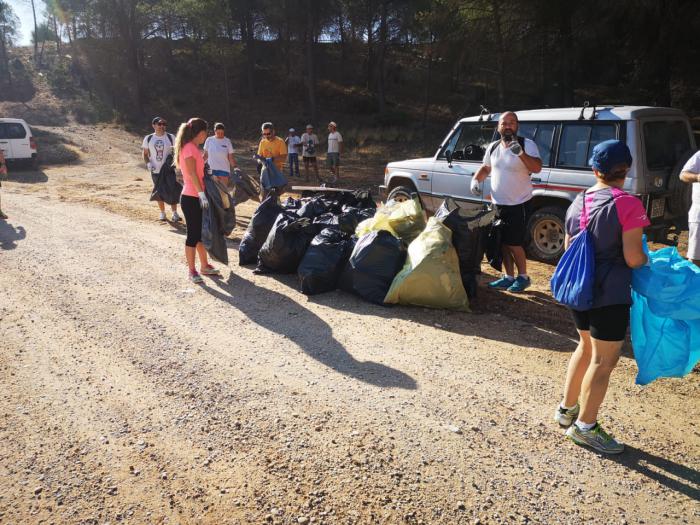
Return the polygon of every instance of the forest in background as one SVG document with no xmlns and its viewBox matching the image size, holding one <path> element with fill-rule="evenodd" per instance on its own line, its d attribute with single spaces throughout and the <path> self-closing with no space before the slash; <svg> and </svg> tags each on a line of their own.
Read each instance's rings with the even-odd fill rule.
<svg viewBox="0 0 700 525">
<path fill-rule="evenodd" d="M 321 122 L 331 118 L 340 121 L 341 130 L 360 126 L 399 131 L 380 133 L 376 139 L 389 141 L 425 137 L 425 129 L 445 130 L 445 126 L 461 116 L 478 114 L 483 105 L 491 111 L 590 104 L 636 104 L 680 107 L 693 117 L 700 116 L 700 45 L 700 10 L 695 0 L 585 0 L 573 2 L 550 0 L 46 0 L 47 12 L 33 32 L 33 68 L 45 75 L 53 91 L 68 103 L 79 122 L 114 121 L 139 127 L 155 113 L 176 121 L 194 115 L 227 122 L 240 131 L 252 131 L 264 120 L 300 126 L 309 121 L 322 128 Z M 13 46 L 17 21 L 7 0 L 0 1 L 0 99 L 24 101 L 32 98 L 31 78 Z"/>
</svg>

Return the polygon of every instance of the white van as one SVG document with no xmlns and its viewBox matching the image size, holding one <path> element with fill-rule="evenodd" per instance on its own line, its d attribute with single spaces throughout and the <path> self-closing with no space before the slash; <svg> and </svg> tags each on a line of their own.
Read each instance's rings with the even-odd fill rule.
<svg viewBox="0 0 700 525">
<path fill-rule="evenodd" d="M 34 166 L 37 161 L 37 145 L 32 133 L 31 129 L 25 121 L 21 119 L 11 118 L 0 118 L 0 147 L 6 160 L 11 161 L 31 162 Z"/>
<path fill-rule="evenodd" d="M 563 253 L 564 235 L 564 219 L 567 208 L 580 192 L 594 184 L 595 178 L 588 163 L 592 149 L 598 143 L 611 138 L 625 141 L 632 152 L 633 164 L 625 182 L 624 189 L 642 199 L 652 224 L 646 231 L 649 239 L 664 243 L 670 232 L 676 233 L 687 228 L 687 215 L 690 204 L 690 186 L 679 181 L 678 174 L 683 164 L 696 148 L 695 141 L 688 117 L 678 109 L 655 107 L 621 106 L 585 107 L 518 111 L 519 123 L 518 135 L 535 140 L 543 162 L 542 172 L 531 176 L 533 187 L 532 212 L 528 226 L 531 241 L 527 248 L 529 256 L 546 261 L 554 261 Z M 387 165 L 380 193 L 391 198 L 406 198 L 416 191 L 427 211 L 435 211 L 446 196 L 465 203 L 483 204 L 490 202 L 490 177 L 485 180 L 482 197 L 475 197 L 469 190 L 471 178 L 480 166 L 487 146 L 499 137 L 496 130 L 499 114 L 484 114 L 461 119 L 454 126 L 432 157 L 392 162 Z"/>
</svg>

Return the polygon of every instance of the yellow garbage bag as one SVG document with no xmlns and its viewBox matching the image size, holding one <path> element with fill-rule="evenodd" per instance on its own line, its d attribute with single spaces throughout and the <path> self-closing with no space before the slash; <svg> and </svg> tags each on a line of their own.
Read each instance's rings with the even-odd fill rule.
<svg viewBox="0 0 700 525">
<path fill-rule="evenodd" d="M 433 308 L 469 311 L 469 301 L 461 279 L 458 256 L 451 241 L 452 231 L 436 218 L 431 217 L 425 229 L 408 247 L 408 253 L 405 265 L 395 278 L 384 300 L 385 303 L 423 306 Z"/>
<path fill-rule="evenodd" d="M 399 202 L 391 200 L 378 208 L 374 216 L 359 223 L 356 229 L 356 234 L 359 238 L 372 231 L 386 230 L 396 237 L 401 239 L 408 244 L 416 238 L 423 230 L 426 224 L 426 216 L 418 198 L 419 197 L 415 197 L 409 201 Z"/>
</svg>

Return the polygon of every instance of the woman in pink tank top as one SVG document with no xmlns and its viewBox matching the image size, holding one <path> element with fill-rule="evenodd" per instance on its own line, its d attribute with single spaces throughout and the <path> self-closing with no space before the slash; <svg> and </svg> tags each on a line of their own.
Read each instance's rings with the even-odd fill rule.
<svg viewBox="0 0 700 525">
<path fill-rule="evenodd" d="M 203 215 L 209 204 L 204 189 L 204 160 L 199 147 L 206 139 L 208 125 L 206 121 L 200 118 L 192 118 L 180 125 L 175 141 L 174 152 L 175 166 L 181 170 L 184 183 L 180 202 L 187 226 L 187 235 L 185 243 L 185 251 L 189 272 L 189 278 L 194 283 L 199 284 L 204 281 L 195 268 L 195 253 L 199 254 L 200 264 L 200 271 L 202 275 L 219 276 L 220 272 L 209 263 L 206 250 L 201 241 L 201 235 Z"/>
</svg>

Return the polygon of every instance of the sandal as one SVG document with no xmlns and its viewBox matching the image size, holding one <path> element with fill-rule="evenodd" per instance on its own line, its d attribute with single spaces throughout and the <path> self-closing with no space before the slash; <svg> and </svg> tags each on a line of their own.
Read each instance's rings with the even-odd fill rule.
<svg viewBox="0 0 700 525">
<path fill-rule="evenodd" d="M 201 268 L 200 272 L 202 275 L 209 276 L 215 276 L 220 277 L 221 275 L 220 271 L 216 268 L 211 265 L 207 265 L 206 267 Z"/>
<path fill-rule="evenodd" d="M 202 284 L 204 281 L 200 274 L 195 271 L 196 272 L 190 272 L 189 277 L 190 281 L 195 284 Z"/>
</svg>

